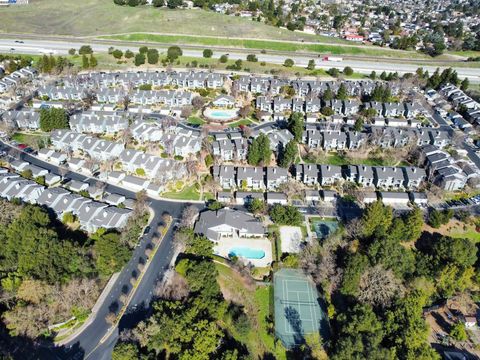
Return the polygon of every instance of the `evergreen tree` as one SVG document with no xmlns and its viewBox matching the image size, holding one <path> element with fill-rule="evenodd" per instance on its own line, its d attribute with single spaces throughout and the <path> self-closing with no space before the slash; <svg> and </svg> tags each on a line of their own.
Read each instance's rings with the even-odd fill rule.
<svg viewBox="0 0 480 360">
<path fill-rule="evenodd" d="M 348 99 L 348 95 L 347 91 L 346 86 L 342 83 L 339 88 L 337 94 L 337 99 L 342 100 L 346 100 Z"/>
<path fill-rule="evenodd" d="M 298 148 L 297 144 L 295 140 L 291 140 L 285 147 L 283 150 L 283 152 L 280 157 L 279 165 L 284 168 L 289 168 L 294 162 L 297 156 L 298 152 Z"/>
<path fill-rule="evenodd" d="M 84 53 L 82 56 L 82 68 L 84 69 L 88 69 L 90 66 L 89 60 L 87 56 Z"/>
<path fill-rule="evenodd" d="M 297 142 L 301 142 L 304 129 L 304 117 L 303 113 L 297 112 L 295 112 L 291 114 L 291 115 L 288 122 L 288 128 L 294 136 L 294 138 Z"/>
</svg>

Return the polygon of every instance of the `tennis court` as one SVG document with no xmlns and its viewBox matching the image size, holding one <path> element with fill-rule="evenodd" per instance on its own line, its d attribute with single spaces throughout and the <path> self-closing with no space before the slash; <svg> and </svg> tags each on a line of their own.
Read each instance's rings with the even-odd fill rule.
<svg viewBox="0 0 480 360">
<path fill-rule="evenodd" d="M 328 334 L 328 323 L 325 312 L 321 308 L 317 291 L 315 287 L 300 270 L 292 269 L 281 269 L 274 274 L 274 295 L 275 317 L 275 327 L 276 337 L 282 341 L 285 347 L 290 348 L 303 343 L 305 335 L 318 332 L 325 338 Z"/>
</svg>

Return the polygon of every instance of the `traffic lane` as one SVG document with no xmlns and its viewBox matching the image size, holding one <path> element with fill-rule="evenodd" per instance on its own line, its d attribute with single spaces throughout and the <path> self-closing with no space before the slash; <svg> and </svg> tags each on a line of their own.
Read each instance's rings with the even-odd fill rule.
<svg viewBox="0 0 480 360">
<path fill-rule="evenodd" d="M 172 260 L 173 254 L 173 246 L 174 230 L 172 225 L 161 243 L 141 281 L 125 313 L 119 323 L 119 327 L 116 328 L 107 340 L 87 356 L 90 359 L 111 359 L 111 354 L 115 345 L 118 340 L 120 332 L 127 328 L 132 328 L 141 321 L 147 318 L 148 315 L 151 314 L 151 301 L 153 297 L 153 291 L 157 281 L 163 277 L 165 272 Z"/>
<path fill-rule="evenodd" d="M 316 67 L 326 69 L 333 68 L 342 69 L 348 65 L 358 72 L 363 73 L 369 73 L 372 71 L 380 71 L 397 72 L 401 74 L 408 73 L 414 73 L 420 66 L 433 73 L 437 67 L 441 69 L 452 67 L 460 77 L 467 77 L 473 82 L 480 82 L 480 77 L 477 68 L 472 68 L 455 66 L 451 64 L 445 66 L 433 66 L 403 63 L 395 63 L 395 61 L 381 63 L 377 61 L 373 62 L 369 62 L 365 60 L 352 60 L 346 59 L 340 62 L 322 61 L 319 54 L 297 54 L 293 53 L 281 54 L 265 54 L 259 53 L 257 57 L 259 61 L 263 61 L 275 64 L 283 64 L 286 58 L 290 58 L 294 60 L 297 66 L 307 66 L 308 62 L 313 58 L 316 62 Z M 72 42 L 48 41 L 29 40 L 28 43 L 16 44 L 13 48 L 11 41 L 0 40 L 0 49 L 6 49 L 13 53 L 31 53 L 35 48 L 37 53 L 45 53 L 51 50 L 58 54 L 67 54 Z M 97 52 L 107 52 L 109 47 L 114 46 L 122 51 L 131 50 L 137 50 L 138 46 L 124 46 L 114 42 L 110 44 L 91 43 L 92 49 Z M 224 51 L 214 51 L 213 58 L 220 58 L 226 51 L 231 59 L 245 59 L 247 54 L 253 51 L 248 49 L 242 50 L 236 50 L 228 49 Z M 183 55 L 191 57 L 203 57 L 203 49 L 193 49 L 183 46 Z M 170 45 L 149 44 L 150 47 L 154 47 L 164 53 Z"/>
</svg>

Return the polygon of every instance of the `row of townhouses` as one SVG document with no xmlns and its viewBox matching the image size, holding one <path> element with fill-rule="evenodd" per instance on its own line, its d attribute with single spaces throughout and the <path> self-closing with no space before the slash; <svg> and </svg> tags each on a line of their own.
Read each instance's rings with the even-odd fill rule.
<svg viewBox="0 0 480 360">
<path fill-rule="evenodd" d="M 320 148 L 326 150 L 348 150 L 357 149 L 366 144 L 370 144 L 384 148 L 398 148 L 413 144 L 420 146 L 431 144 L 443 148 L 452 142 L 446 131 L 427 129 L 401 129 L 389 127 L 370 127 L 364 132 L 319 129 L 315 127 L 309 127 L 307 124 L 307 130 L 305 130 L 302 136 L 302 142 L 311 148 Z"/>
<path fill-rule="evenodd" d="M 337 166 L 333 165 L 299 164 L 295 166 L 295 179 L 308 186 L 329 186 L 344 181 L 354 182 L 363 187 L 375 187 L 385 189 L 406 189 L 413 190 L 419 188 L 426 177 L 425 170 L 415 167 L 394 167 L 358 165 Z"/>
<path fill-rule="evenodd" d="M 454 85 L 450 84 L 445 84 L 439 91 L 439 93 L 452 103 L 458 110 L 461 107 L 465 107 L 466 111 L 465 115 L 469 122 L 466 124 L 462 116 L 457 113 L 456 112 L 454 116 L 459 120 L 460 124 L 457 124 L 453 118 L 452 121 L 461 129 L 465 131 L 465 128 L 470 128 L 467 124 L 472 124 L 477 127 L 480 126 L 480 103 L 479 103 L 467 95 L 460 89 Z"/>
<path fill-rule="evenodd" d="M 425 165 L 429 174 L 432 179 L 433 183 L 448 191 L 455 191 L 463 189 L 467 184 L 470 179 L 480 179 L 480 171 L 473 163 L 462 160 L 455 160 L 451 155 L 435 146 L 431 145 L 428 145 L 422 148 L 422 154 L 425 160 Z"/>
<path fill-rule="evenodd" d="M 308 114 L 319 113 L 324 107 L 328 107 L 332 109 L 334 114 L 347 116 L 356 114 L 363 109 L 375 109 L 376 115 L 384 117 L 399 117 L 414 118 L 427 112 L 419 103 L 391 103 L 369 102 L 363 103 L 357 100 L 339 100 L 337 99 L 325 101 L 318 97 L 309 97 L 305 99 L 301 97 L 290 98 L 286 98 L 279 96 L 272 97 L 262 96 L 256 97 L 256 108 L 261 111 L 271 114 L 275 113 L 292 112 L 299 112 Z"/>
<path fill-rule="evenodd" d="M 215 180 L 219 182 L 220 186 L 225 189 L 237 188 L 241 189 L 246 188 L 257 190 L 265 189 L 270 190 L 276 190 L 282 184 L 287 182 L 289 178 L 289 174 L 287 169 L 276 167 L 269 167 L 265 168 L 261 167 L 238 167 L 225 165 L 213 167 L 213 175 Z"/>
<path fill-rule="evenodd" d="M 81 74 L 77 76 L 68 76 L 63 79 L 63 83 L 68 87 L 75 87 L 79 86 L 91 88 L 112 87 L 118 86 L 129 87 L 131 86 L 136 87 L 148 84 L 159 87 L 174 86 L 182 88 L 218 88 L 224 86 L 225 75 L 219 73 L 199 72 L 180 72 L 152 71 L 144 72 L 140 71 L 138 72 L 131 72 L 93 73 Z"/>
<path fill-rule="evenodd" d="M 22 82 L 27 80 L 31 80 L 37 76 L 37 72 L 34 68 L 30 67 L 26 67 L 19 70 L 15 71 L 8 75 L 0 79 L 0 93 L 6 92 L 11 89 L 17 87 Z"/>
<path fill-rule="evenodd" d="M 379 82 L 371 81 L 344 81 L 340 82 L 334 81 L 324 81 L 296 79 L 292 80 L 286 79 L 279 79 L 271 77 L 245 76 L 241 76 L 233 82 L 233 87 L 238 91 L 249 92 L 261 95 L 275 96 L 280 94 L 286 86 L 290 86 L 295 90 L 295 94 L 303 97 L 310 95 L 321 96 L 328 90 L 336 94 L 341 84 L 344 85 L 349 96 L 361 96 L 370 95 Z M 394 95 L 399 94 L 400 88 L 394 84 L 387 84 Z"/>
<path fill-rule="evenodd" d="M 215 135 L 215 140 L 212 144 L 212 151 L 213 155 L 224 161 L 229 161 L 238 160 L 236 161 L 246 160 L 248 152 L 248 141 L 244 138 L 240 132 L 233 132 L 229 134 L 221 133 Z"/>
<path fill-rule="evenodd" d="M 100 161 L 114 160 L 119 162 L 123 170 L 127 172 L 144 174 L 149 177 L 155 178 L 160 182 L 180 178 L 185 175 L 185 168 L 183 164 L 177 161 L 166 159 L 140 151 L 132 149 L 125 149 L 123 144 L 100 139 L 67 130 L 56 130 L 51 133 L 51 138 L 52 146 L 56 149 L 65 152 L 80 151 L 88 154 L 90 158 Z"/>
<path fill-rule="evenodd" d="M 127 129 L 129 126 L 129 114 L 125 112 L 103 111 L 84 111 L 70 116 L 69 123 L 71 130 L 81 133 L 92 133 L 101 134 L 101 133 L 112 134 Z"/>
<path fill-rule="evenodd" d="M 89 90 L 79 86 L 74 87 L 58 86 L 45 86 L 39 88 L 37 91 L 38 96 L 43 98 L 45 97 L 51 100 L 76 101 L 80 101 L 89 95 L 93 95 L 98 103 L 118 103 L 123 102 L 128 98 L 129 103 L 145 106 L 159 104 L 171 107 L 179 107 L 192 104 L 194 93 L 188 91 L 168 90 L 135 90 L 130 92 L 124 89 L 106 88 L 102 88 L 94 90 Z"/>
<path fill-rule="evenodd" d="M 10 201 L 13 199 L 19 199 L 26 203 L 35 204 L 49 208 L 61 219 L 65 213 L 71 213 L 77 216 L 80 223 L 81 228 L 89 232 L 93 232 L 101 228 L 109 229 L 114 228 L 123 228 L 131 215 L 131 210 L 123 209 L 90 199 L 71 192 L 63 188 L 59 187 L 46 188 L 33 181 L 25 179 L 16 174 L 10 173 L 5 169 L 0 169 L 0 196 Z"/>
<path fill-rule="evenodd" d="M 294 175 L 297 180 L 308 186 L 329 186 L 344 181 L 355 182 L 364 187 L 374 187 L 386 189 L 418 189 L 426 178 L 426 174 L 423 169 L 415 167 L 377 167 L 358 165 L 339 166 L 329 165 L 300 164 L 295 166 Z M 259 167 L 239 167 L 224 165 L 213 167 L 213 176 L 223 189 L 240 188 L 248 188 L 256 190 L 275 190 L 289 179 L 289 173 L 287 169 L 272 167 L 263 168 Z"/>
</svg>

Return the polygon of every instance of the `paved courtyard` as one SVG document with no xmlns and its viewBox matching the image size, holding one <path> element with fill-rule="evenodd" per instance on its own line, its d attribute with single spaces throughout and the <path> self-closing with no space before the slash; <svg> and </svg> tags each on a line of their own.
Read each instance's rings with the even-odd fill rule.
<svg viewBox="0 0 480 360">
<path fill-rule="evenodd" d="M 301 228 L 296 226 L 281 226 L 279 229 L 280 233 L 281 243 L 281 249 L 282 253 L 297 253 L 301 250 L 301 246 L 304 239 L 302 233 Z"/>
</svg>

